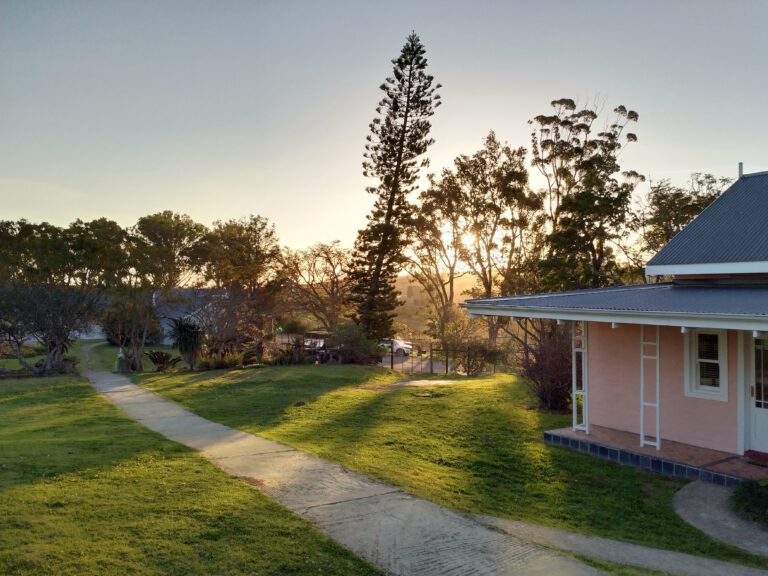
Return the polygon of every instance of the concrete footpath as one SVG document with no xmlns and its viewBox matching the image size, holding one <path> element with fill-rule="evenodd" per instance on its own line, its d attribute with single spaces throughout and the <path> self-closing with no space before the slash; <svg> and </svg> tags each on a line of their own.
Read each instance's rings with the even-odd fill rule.
<svg viewBox="0 0 768 576">
<path fill-rule="evenodd" d="M 157 395 L 133 384 L 123 376 L 106 372 L 85 371 L 85 375 L 97 390 L 130 416 L 148 428 L 197 451 L 230 474 L 248 481 L 291 510 L 314 523 L 331 538 L 388 573 L 406 576 L 513 575 L 542 576 L 579 576 L 599 573 L 574 559 L 481 524 L 475 520 L 452 511 L 283 444 L 265 439 L 204 419 Z"/>
<path fill-rule="evenodd" d="M 676 552 L 654 549 L 638 545 L 541 526 L 529 524 L 523 522 L 486 516 L 477 516 L 478 520 L 484 524 L 498 528 L 506 533 L 536 544 L 606 561 L 649 569 L 671 574 L 685 576 L 765 576 L 768 572 L 707 558 Z"/>
<path fill-rule="evenodd" d="M 686 485 L 675 495 L 673 503 L 676 511 L 684 520 L 713 538 L 742 549 L 753 554 L 768 557 L 768 530 L 757 523 L 746 520 L 740 517 L 732 510 L 729 501 L 733 489 L 727 488 L 699 480 Z"/>
<path fill-rule="evenodd" d="M 428 576 L 490 575 L 571 576 L 595 574 L 599 572 L 555 551 L 560 550 L 593 558 L 687 576 L 767 576 L 768 572 L 686 554 L 666 551 L 514 521 L 482 516 L 475 518 L 465 516 L 286 445 L 230 428 L 195 415 L 175 403 L 133 384 L 123 376 L 107 372 L 86 371 L 85 375 L 95 388 L 121 409 L 148 428 L 197 451 L 230 474 L 248 481 L 291 510 L 314 523 L 331 538 L 390 574 Z"/>
</svg>

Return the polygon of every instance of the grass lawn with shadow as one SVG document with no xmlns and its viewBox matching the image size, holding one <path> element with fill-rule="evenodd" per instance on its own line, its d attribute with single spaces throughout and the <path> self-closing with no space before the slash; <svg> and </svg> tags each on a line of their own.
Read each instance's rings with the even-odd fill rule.
<svg viewBox="0 0 768 576">
<path fill-rule="evenodd" d="M 570 425 L 570 415 L 546 414 L 530 407 L 534 403 L 523 381 L 508 375 L 459 380 L 455 385 L 413 388 L 393 385 L 403 376 L 380 368 L 353 366 L 298 366 L 196 373 L 148 374 L 134 376 L 137 383 L 187 407 L 203 417 L 297 447 L 461 512 L 486 514 L 532 522 L 635 543 L 768 568 L 768 561 L 713 540 L 676 516 L 671 499 L 683 482 L 542 444 L 543 431 Z"/>
<path fill-rule="evenodd" d="M 194 452 L 148 430 L 127 417 L 97 393 L 82 379 L 74 376 L 0 380 L 0 575 L 83 574 L 230 574 L 360 575 L 381 573 L 329 539 L 317 529 L 240 480 L 232 478 Z"/>
</svg>

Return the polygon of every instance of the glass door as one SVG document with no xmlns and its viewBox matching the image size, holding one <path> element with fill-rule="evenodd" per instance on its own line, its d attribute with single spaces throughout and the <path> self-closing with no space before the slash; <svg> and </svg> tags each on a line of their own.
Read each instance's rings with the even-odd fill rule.
<svg viewBox="0 0 768 576">
<path fill-rule="evenodd" d="M 754 339 L 754 365 L 753 376 L 751 380 L 750 391 L 751 416 L 750 421 L 751 434 L 750 449 L 768 453 L 768 339 Z"/>
</svg>

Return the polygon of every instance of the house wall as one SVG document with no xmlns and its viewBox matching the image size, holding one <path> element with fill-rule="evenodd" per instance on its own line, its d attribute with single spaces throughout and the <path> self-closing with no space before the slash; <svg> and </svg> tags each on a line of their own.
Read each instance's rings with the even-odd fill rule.
<svg viewBox="0 0 768 576">
<path fill-rule="evenodd" d="M 660 327 L 661 398 L 661 438 L 734 453 L 738 451 L 737 372 L 737 332 L 728 331 L 728 402 L 685 396 L 684 368 L 684 335 L 676 327 Z M 640 432 L 640 325 L 625 325 L 613 328 L 608 323 L 590 323 L 588 328 L 589 414 L 590 424 L 608 427 L 635 433 Z M 652 410 L 647 410 L 646 433 L 654 433 Z M 646 384 L 653 383 L 653 374 L 646 376 Z"/>
</svg>

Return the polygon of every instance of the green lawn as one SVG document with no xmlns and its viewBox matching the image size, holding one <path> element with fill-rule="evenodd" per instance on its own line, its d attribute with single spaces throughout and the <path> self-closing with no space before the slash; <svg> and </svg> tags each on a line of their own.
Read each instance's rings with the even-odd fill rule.
<svg viewBox="0 0 768 576">
<path fill-rule="evenodd" d="M 232 574 L 358 575 L 380 573 L 321 534 L 318 530 L 238 479 L 231 478 L 199 455 L 150 431 L 126 417 L 79 378 L 71 376 L 0 381 L 0 575 L 67 574 Z"/>
<path fill-rule="evenodd" d="M 21 370 L 23 367 L 17 358 L 0 358 L 0 367 L 9 370 Z M 42 360 L 46 357 L 42 355 L 34 355 L 36 356 L 25 357 L 24 359 L 28 364 L 33 365 L 40 360 Z"/>
<path fill-rule="evenodd" d="M 767 562 L 715 541 L 686 524 L 674 512 L 670 500 L 681 486 L 681 482 L 545 445 L 541 441 L 543 430 L 569 425 L 571 416 L 543 414 L 528 407 L 533 403 L 521 381 L 505 375 L 464 380 L 450 387 L 396 388 L 389 386 L 400 377 L 382 369 L 351 366 L 307 366 L 196 373 L 148 374 L 134 377 L 140 384 L 182 404 L 204 417 L 286 443 L 398 486 L 411 493 L 464 512 L 481 513 L 517 519 L 663 548 L 766 567 Z M 427 390 L 434 392 L 432 397 L 417 396 Z"/>
<path fill-rule="evenodd" d="M 78 340 L 72 345 L 71 354 L 79 359 L 79 366 L 89 366 L 97 370 L 110 371 L 114 371 L 117 357 L 120 347 L 107 345 L 104 341 L 98 340 Z M 163 350 L 171 353 L 177 357 L 178 351 L 173 349 L 169 346 L 157 345 L 159 346 L 149 346 L 145 348 L 146 353 L 153 350 Z M 154 371 L 154 365 L 146 356 L 143 361 L 145 371 Z M 89 347 L 95 343 L 99 343 L 93 349 L 86 353 L 85 348 Z M 183 366 L 183 361 L 179 366 Z"/>
</svg>

